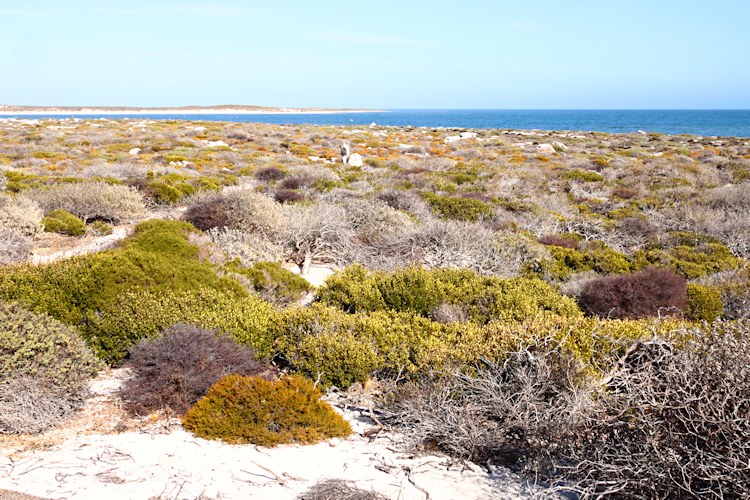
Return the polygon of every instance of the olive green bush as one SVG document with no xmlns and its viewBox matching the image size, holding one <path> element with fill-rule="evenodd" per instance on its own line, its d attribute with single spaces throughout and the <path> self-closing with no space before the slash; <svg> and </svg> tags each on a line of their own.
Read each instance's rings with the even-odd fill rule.
<svg viewBox="0 0 750 500">
<path fill-rule="evenodd" d="M 335 437 L 343 437 L 351 434 L 351 426 L 326 403 L 320 400 L 322 395 L 309 380 L 299 376 L 289 376 L 276 381 L 270 381 L 257 377 L 249 377 L 233 374 L 222 378 L 188 411 L 183 420 L 184 427 L 197 436 L 207 439 L 216 439 L 235 444 L 250 443 L 269 447 L 289 443 L 310 444 Z"/>
<path fill-rule="evenodd" d="M 424 199 L 430 206 L 435 214 L 441 218 L 465 221 L 474 221 L 491 218 L 494 213 L 493 208 L 485 202 L 470 198 L 447 196 L 442 196 L 429 192 L 423 194 Z"/>
<path fill-rule="evenodd" d="M 559 294 L 553 287 L 536 278 L 508 278 L 484 277 L 465 269 L 439 269 L 407 268 L 391 273 L 379 271 L 368 272 L 360 266 L 351 266 L 329 278 L 324 286 L 319 289 L 316 300 L 352 313 L 385 310 L 409 312 L 426 317 L 437 307 L 446 303 L 465 307 L 471 319 L 481 324 L 496 319 L 522 319 L 544 311 L 549 311 L 562 315 L 579 315 L 580 311 L 572 300 Z"/>
<path fill-rule="evenodd" d="M 162 331 L 175 324 L 184 323 L 224 332 L 238 342 L 252 349 L 261 357 L 269 357 L 274 352 L 273 339 L 268 331 L 275 322 L 276 313 L 273 307 L 262 299 L 250 296 L 234 296 L 221 291 L 209 289 L 179 292 L 167 291 L 140 290 L 123 293 L 115 303 L 88 314 L 81 334 L 100 358 L 111 364 L 117 363 L 124 359 L 129 348 L 141 340 L 156 337 Z"/>
<path fill-rule="evenodd" d="M 199 248 L 187 240 L 193 226 L 175 221 L 152 220 L 139 224 L 135 229 L 133 235 L 122 242 L 120 247 L 91 255 L 77 257 L 41 266 L 20 266 L 0 269 L 0 299 L 19 301 L 32 309 L 46 312 L 59 320 L 72 325 L 81 325 L 82 331 L 97 354 L 110 362 L 119 360 L 138 337 L 135 332 L 145 330 L 138 324 L 111 326 L 114 330 L 132 328 L 134 333 L 125 335 L 125 340 L 117 335 L 110 339 L 96 328 L 110 316 L 99 314 L 117 308 L 127 292 L 174 293 L 195 293 L 205 289 L 224 293 L 228 299 L 247 297 L 247 291 L 235 280 L 218 274 L 212 265 L 199 259 Z M 156 331 L 171 325 L 160 324 Z"/>
<path fill-rule="evenodd" d="M 272 330 L 280 360 L 294 370 L 320 380 L 322 384 L 346 388 L 355 382 L 364 382 L 370 375 L 391 376 L 406 376 L 472 360 L 481 355 L 484 345 L 480 340 L 480 330 L 475 324 L 451 325 L 441 324 L 407 312 L 377 311 L 367 314 L 347 314 L 335 308 L 314 304 L 306 308 L 292 308 L 282 312 Z"/>
<path fill-rule="evenodd" d="M 102 366 L 83 341 L 75 328 L 65 325 L 46 315 L 30 312 L 19 305 L 0 302 L 0 381 L 5 381 L 17 377 L 25 376 L 49 380 L 54 388 L 62 393 L 79 393 L 87 382 Z"/>
<path fill-rule="evenodd" d="M 102 367 L 101 363 L 88 348 L 74 328 L 63 324 L 46 315 L 33 313 L 17 305 L 0 302 L 0 433 L 39 433 L 63 421 L 82 404 L 88 390 L 88 382 Z"/>
<path fill-rule="evenodd" d="M 235 263 L 227 266 L 230 271 L 238 274 L 248 279 L 252 288 L 265 300 L 277 305 L 285 305 L 302 299 L 312 288 L 308 281 L 296 274 L 284 268 L 276 262 L 259 262 L 247 268 L 239 266 Z"/>
<path fill-rule="evenodd" d="M 688 301 L 687 316 L 694 320 L 711 322 L 721 317 L 724 311 L 724 306 L 721 295 L 721 290 L 717 287 L 692 283 L 687 284 Z"/>
<path fill-rule="evenodd" d="M 65 210 L 60 209 L 52 211 L 43 218 L 42 223 L 45 232 L 52 232 L 70 236 L 83 236 L 86 232 L 86 225 L 84 221 L 76 216 Z"/>
</svg>

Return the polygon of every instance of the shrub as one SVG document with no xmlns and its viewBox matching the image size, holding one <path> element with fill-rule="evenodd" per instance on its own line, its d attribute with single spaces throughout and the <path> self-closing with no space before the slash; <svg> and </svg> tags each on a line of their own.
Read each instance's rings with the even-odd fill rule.
<svg viewBox="0 0 750 500">
<path fill-rule="evenodd" d="M 737 268 L 742 261 L 734 256 L 726 246 L 718 242 L 692 241 L 677 242 L 682 243 L 694 243 L 692 244 L 679 244 L 673 247 L 664 249 L 655 249 L 638 252 L 634 256 L 637 264 L 642 267 L 650 265 L 658 265 L 671 268 L 689 280 L 712 274 Z"/>
<path fill-rule="evenodd" d="M 315 304 L 306 308 L 291 308 L 281 313 L 274 327 L 275 344 L 280 355 L 279 361 L 285 362 L 290 368 L 320 380 L 322 384 L 346 388 L 355 382 L 365 382 L 370 375 L 388 376 L 411 375 L 476 359 L 485 347 L 479 339 L 479 328 L 472 324 L 458 325 L 443 325 L 412 314 L 382 311 L 352 315 L 330 307 Z"/>
<path fill-rule="evenodd" d="M 298 376 L 285 377 L 277 381 L 270 381 L 257 377 L 246 377 L 234 374 L 226 376 L 219 380 L 197 404 L 187 412 L 183 421 L 185 428 L 196 435 L 208 439 L 219 439 L 229 443 L 250 443 L 262 446 L 274 446 L 287 443 L 315 443 L 329 438 L 347 436 L 352 432 L 349 424 L 326 403 L 320 400 L 321 394 L 310 381 Z"/>
<path fill-rule="evenodd" d="M 49 381 L 51 387 L 61 394 L 77 394 L 83 390 L 89 378 L 96 374 L 101 366 L 74 328 L 63 324 L 46 315 L 29 312 L 18 305 L 0 302 L 0 323 L 2 330 L 0 337 L 0 383 L 19 377 L 29 377 Z"/>
<path fill-rule="evenodd" d="M 494 211 L 489 205 L 482 201 L 469 198 L 458 197 L 440 196 L 433 193 L 425 193 L 423 196 L 425 200 L 431 207 L 434 213 L 444 219 L 449 219 L 465 221 L 474 221 L 491 218 Z"/>
<path fill-rule="evenodd" d="M 522 346 L 532 350 L 554 351 L 576 360 L 586 373 L 600 375 L 613 369 L 617 361 L 634 342 L 652 340 L 656 338 L 666 339 L 681 344 L 691 339 L 683 334 L 687 324 L 682 320 L 672 318 L 666 319 L 604 319 L 580 316 L 561 316 L 545 313 L 520 320 L 512 321 L 494 321 L 483 327 L 481 336 L 486 355 L 491 359 L 502 359 L 508 352 L 512 352 Z"/>
<path fill-rule="evenodd" d="M 235 264 L 227 267 L 232 271 L 250 280 L 250 285 L 265 300 L 278 305 L 285 305 L 302 299 L 312 288 L 309 282 L 297 274 L 285 269 L 275 262 L 257 262 L 252 267 L 242 268 Z"/>
<path fill-rule="evenodd" d="M 0 434 L 14 434 L 18 433 L 33 434 L 42 432 L 49 428 L 62 422 L 81 405 L 82 398 L 80 393 L 69 394 L 61 393 L 56 388 L 49 380 L 25 376 L 19 376 L 0 382 Z"/>
<path fill-rule="evenodd" d="M 233 190 L 222 193 L 227 221 L 227 227 L 260 234 L 269 235 L 283 230 L 286 224 L 282 206 L 271 198 L 262 194 L 249 190 Z"/>
<path fill-rule="evenodd" d="M 563 178 L 569 180 L 575 180 L 585 182 L 599 182 L 604 180 L 604 177 L 600 174 L 596 172 L 587 170 L 576 169 L 568 171 L 563 174 Z"/>
<path fill-rule="evenodd" d="M 597 496 L 609 491 L 635 498 L 744 498 L 750 495 L 750 450 L 747 445 L 750 435 L 747 423 L 748 401 L 750 397 L 750 373 L 747 369 L 747 360 L 750 355 L 747 323 L 717 325 L 692 332 L 693 341 L 682 349 L 659 349 L 622 372 L 618 381 L 618 390 L 599 393 L 588 413 L 587 425 L 574 434 L 576 438 L 561 447 L 558 463 L 574 464 L 562 469 L 567 477 L 562 477 L 583 495 Z"/>
<path fill-rule="evenodd" d="M 355 483 L 339 479 L 329 479 L 318 482 L 299 496 L 299 500 L 387 500 L 387 497 L 376 492 L 362 489 L 357 487 Z"/>
<path fill-rule="evenodd" d="M 83 220 L 70 213 L 65 210 L 52 210 L 42 221 L 45 232 L 52 232 L 72 236 L 83 236 L 86 232 L 86 226 Z"/>
<path fill-rule="evenodd" d="M 722 316 L 724 310 L 724 306 L 721 295 L 721 290 L 716 287 L 691 283 L 687 285 L 687 292 L 689 304 L 687 311 L 687 316 L 694 320 L 711 322 Z"/>
<path fill-rule="evenodd" d="M 97 219 L 105 220 L 115 224 L 140 217 L 146 211 L 142 196 L 137 190 L 122 185 L 110 184 L 103 182 L 88 182 L 86 183 L 69 183 L 57 184 L 31 191 L 29 195 L 42 207 L 45 213 L 60 209 L 65 210 L 88 222 Z"/>
<path fill-rule="evenodd" d="M 256 170 L 255 174 L 255 178 L 261 181 L 268 182 L 279 180 L 285 177 L 285 172 L 278 168 L 274 167 L 264 167 Z"/>
<path fill-rule="evenodd" d="M 160 409 L 168 409 L 181 416 L 202 397 L 206 394 L 209 388 L 223 376 L 232 373 L 274 379 L 274 371 L 268 366 L 257 360 L 254 351 L 237 343 L 220 332 L 207 330 L 184 324 L 177 324 L 166 330 L 162 336 L 154 339 L 142 341 L 129 350 L 129 364 L 135 375 L 126 381 L 120 392 L 128 410 L 134 414 L 147 414 Z"/>
<path fill-rule="evenodd" d="M 222 195 L 209 195 L 211 196 L 199 198 L 194 203 L 190 204 L 182 218 L 191 223 L 198 229 L 202 231 L 207 231 L 216 228 L 225 228 L 229 223 L 229 219 L 224 201 Z"/>
<path fill-rule="evenodd" d="M 640 318 L 652 316 L 679 315 L 688 305 L 686 280 L 669 269 L 650 268 L 634 274 L 606 277 L 588 282 L 579 298 L 579 302 L 586 313 L 606 318 Z"/>
<path fill-rule="evenodd" d="M 174 204 L 180 200 L 185 194 L 177 188 L 165 182 L 157 181 L 150 181 L 145 187 L 143 191 L 150 199 L 159 204 Z"/>
<path fill-rule="evenodd" d="M 494 463 L 520 471 L 529 470 L 533 473 L 547 454 L 554 452 L 556 446 L 585 416 L 585 392 L 578 389 L 574 382 L 580 378 L 579 367 L 575 362 L 555 352 L 531 352 L 524 347 L 507 354 L 503 363 L 488 362 L 469 374 L 454 371 L 441 377 L 431 377 L 403 385 L 379 400 L 378 405 L 383 423 L 395 427 L 415 444 L 430 444 L 453 456 L 471 460 L 477 463 Z"/>
<path fill-rule="evenodd" d="M 254 350 L 263 358 L 273 354 L 273 341 L 269 332 L 275 320 L 275 313 L 272 306 L 259 298 L 233 296 L 217 290 L 202 289 L 195 291 L 172 292 L 168 291 L 158 292 L 142 290 L 125 293 L 119 297 L 118 302 L 88 315 L 82 334 L 100 357 L 111 364 L 121 361 L 131 346 L 144 339 L 155 337 L 162 331 L 177 323 L 186 323 L 209 329 L 217 329 L 226 333 L 236 341 Z"/>
<path fill-rule="evenodd" d="M 535 278 L 508 278 L 484 277 L 465 269 L 437 269 L 407 268 L 391 273 L 379 271 L 368 273 L 360 266 L 351 266 L 332 276 L 318 292 L 316 300 L 349 312 L 366 312 L 386 309 L 417 314 L 426 317 L 438 306 L 447 303 L 465 307 L 471 319 L 482 324 L 495 319 L 522 319 L 548 310 L 564 316 L 581 314 L 572 300 L 559 294 L 553 287 Z"/>
<path fill-rule="evenodd" d="M 292 203 L 304 200 L 304 195 L 298 191 L 291 189 L 277 189 L 274 193 L 274 198 L 277 202 L 282 203 Z"/>
<path fill-rule="evenodd" d="M 0 228 L 12 230 L 23 235 L 30 236 L 42 231 L 42 224 L 43 212 L 37 203 L 28 198 L 21 196 L 11 196 L 0 192 Z"/>
<path fill-rule="evenodd" d="M 0 298 L 22 302 L 32 309 L 43 311 L 68 324 L 83 325 L 84 334 L 98 354 L 109 361 L 117 361 L 132 343 L 119 343 L 124 339 L 110 340 L 103 334 L 90 331 L 100 320 L 99 313 L 116 307 L 125 293 L 135 291 L 162 293 L 169 291 L 176 293 L 216 290 L 226 294 L 229 298 L 246 296 L 247 292 L 236 280 L 218 275 L 210 264 L 199 259 L 197 247 L 189 242 L 188 237 L 192 227 L 184 223 L 173 221 L 152 220 L 137 225 L 132 236 L 124 240 L 119 248 L 39 266 L 20 266 L 0 270 Z"/>
<path fill-rule="evenodd" d="M 5 265 L 21 262 L 25 261 L 30 255 L 33 247 L 32 242 L 27 236 L 14 230 L 0 227 L 0 264 Z"/>
<path fill-rule="evenodd" d="M 95 221 L 90 225 L 90 230 L 93 235 L 98 237 L 102 236 L 106 236 L 112 234 L 113 230 L 111 226 L 102 221 Z"/>
<path fill-rule="evenodd" d="M 279 261 L 284 257 L 284 248 L 279 244 L 272 240 L 266 235 L 253 233 L 235 229 L 213 229 L 209 230 L 208 234 L 213 244 L 220 248 L 229 258 L 238 258 L 246 266 L 251 266 L 258 262 Z"/>
<path fill-rule="evenodd" d="M 583 378 L 578 364 L 553 348 L 530 350 L 526 346 L 509 352 L 503 363 L 486 363 L 470 373 L 456 373 L 403 385 L 380 402 L 382 422 L 393 425 L 417 443 L 433 443 L 450 454 L 479 462 L 501 464 L 556 486 L 555 490 L 587 497 L 615 496 L 626 498 L 745 498 L 750 492 L 750 450 L 746 445 L 750 436 L 746 417 L 750 386 L 750 372 L 745 368 L 750 349 L 747 323 L 716 324 L 710 329 L 685 329 L 680 335 L 693 339 L 679 347 L 667 342 L 634 345 L 622 359 L 614 379 L 608 376 L 609 386 L 602 385 L 602 379 Z"/>
</svg>

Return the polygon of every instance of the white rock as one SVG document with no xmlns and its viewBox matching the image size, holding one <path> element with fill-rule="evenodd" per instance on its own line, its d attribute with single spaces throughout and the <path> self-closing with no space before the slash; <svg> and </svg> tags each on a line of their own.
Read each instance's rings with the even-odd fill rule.
<svg viewBox="0 0 750 500">
<path fill-rule="evenodd" d="M 450 143 L 462 140 L 460 136 L 447 136 L 444 140 L 445 143 Z"/>
<path fill-rule="evenodd" d="M 568 149 L 566 145 L 560 142 L 557 141 L 552 143 L 553 147 L 557 150 L 566 150 Z"/>
<path fill-rule="evenodd" d="M 553 145 L 546 143 L 542 143 L 537 146 L 537 150 L 539 153 L 548 154 L 552 154 L 556 153 L 556 151 Z"/>
<path fill-rule="evenodd" d="M 139 154 L 141 152 L 141 148 L 137 148 L 138 147 L 134 148 L 133 147 L 130 151 L 129 149 L 129 154 L 134 156 Z"/>
<path fill-rule="evenodd" d="M 459 134 L 462 139 L 468 139 L 475 138 L 477 137 L 477 133 L 471 132 L 463 132 Z"/>
<path fill-rule="evenodd" d="M 347 164 L 354 167 L 362 167 L 363 165 L 363 160 L 360 154 L 356 153 L 353 154 L 349 156 Z"/>
<path fill-rule="evenodd" d="M 220 140 L 216 141 L 208 141 L 206 145 L 210 148 L 215 147 L 228 147 L 229 145 L 225 142 L 223 140 Z"/>
</svg>

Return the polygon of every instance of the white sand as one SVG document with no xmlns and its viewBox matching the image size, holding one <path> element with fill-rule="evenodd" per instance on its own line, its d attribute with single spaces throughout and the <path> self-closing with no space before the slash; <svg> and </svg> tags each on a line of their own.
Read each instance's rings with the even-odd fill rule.
<svg viewBox="0 0 750 500">
<path fill-rule="evenodd" d="M 98 379 L 92 386 L 94 396 L 83 412 L 83 418 L 68 425 L 69 430 L 59 428 L 48 432 L 53 435 L 63 433 L 63 438 L 46 444 L 26 445 L 19 450 L 17 443 L 0 441 L 0 490 L 11 490 L 48 498 L 115 499 L 193 499 L 202 495 L 214 498 L 247 498 L 294 499 L 317 482 L 331 477 L 354 481 L 359 488 L 375 491 L 395 499 L 475 499 L 530 498 L 538 490 L 506 470 L 497 470 L 491 475 L 472 463 L 461 464 L 443 455 L 413 455 L 400 449 L 398 434 L 381 433 L 372 439 L 364 436 L 373 426 L 362 410 L 336 408 L 351 422 L 355 432 L 351 437 L 307 446 L 293 445 L 265 448 L 249 445 L 232 445 L 197 438 L 182 429 L 167 422 L 154 422 L 140 430 L 112 433 L 124 415 L 117 407 L 115 391 L 128 372 L 113 370 Z"/>
</svg>

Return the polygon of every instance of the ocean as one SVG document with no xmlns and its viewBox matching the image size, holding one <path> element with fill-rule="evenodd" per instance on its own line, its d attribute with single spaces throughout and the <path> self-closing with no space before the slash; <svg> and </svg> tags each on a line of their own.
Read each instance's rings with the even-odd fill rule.
<svg viewBox="0 0 750 500">
<path fill-rule="evenodd" d="M 0 118 L 68 118 L 73 117 L 114 119 L 119 118 L 224 121 L 237 122 L 254 122 L 278 124 L 363 125 L 409 126 L 434 128 L 523 129 L 591 131 L 621 133 L 641 131 L 671 134 L 688 134 L 704 136 L 723 136 L 750 137 L 750 110 L 458 110 L 390 110 L 378 112 L 318 114 L 235 114 L 153 115 L 148 114 L 130 115 L 0 115 Z"/>
</svg>

